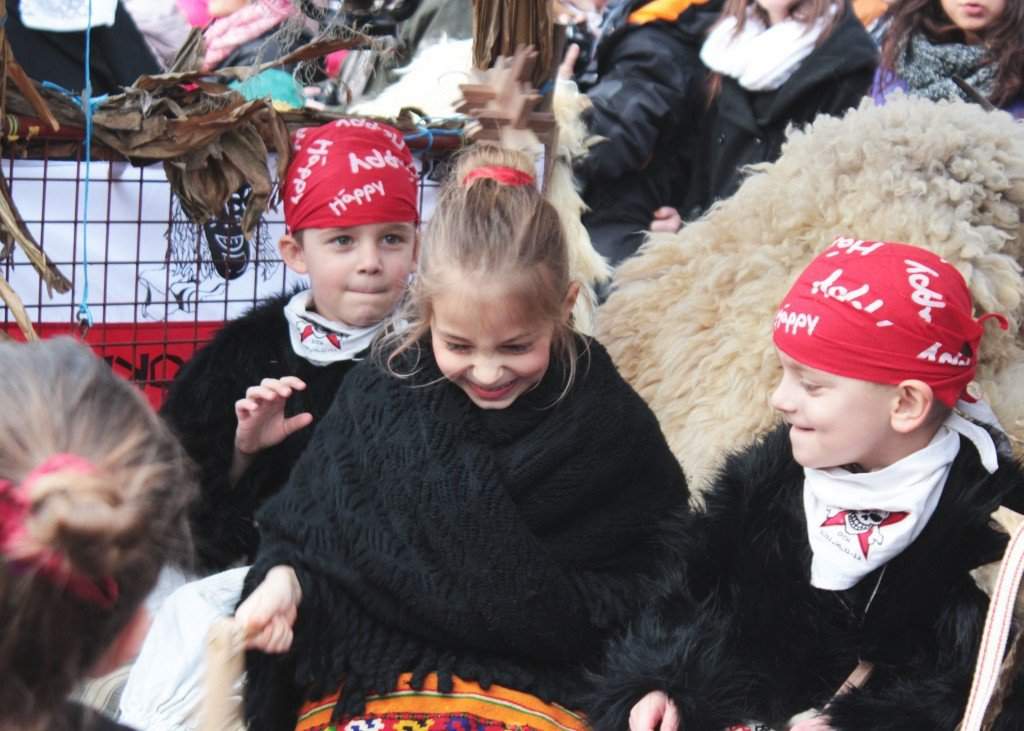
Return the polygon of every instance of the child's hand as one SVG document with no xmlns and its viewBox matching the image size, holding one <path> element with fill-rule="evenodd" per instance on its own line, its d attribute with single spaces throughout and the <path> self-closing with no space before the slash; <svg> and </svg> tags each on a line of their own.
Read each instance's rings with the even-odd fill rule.
<svg viewBox="0 0 1024 731">
<path fill-rule="evenodd" d="M 681 725 L 676 705 L 664 692 L 655 691 L 649 693 L 634 705 L 630 712 L 629 721 L 630 731 L 677 731 Z"/>
<path fill-rule="evenodd" d="M 572 80 L 574 73 L 574 68 L 581 52 L 580 46 L 574 43 L 569 46 L 558 69 L 556 77 L 559 80 Z"/>
<path fill-rule="evenodd" d="M 280 565 L 271 569 L 258 587 L 236 610 L 235 620 L 245 629 L 246 649 L 255 649 L 271 654 L 285 653 L 290 649 L 293 638 L 293 627 L 302 595 L 296 574 L 290 566 Z"/>
<path fill-rule="evenodd" d="M 305 390 L 306 384 L 295 376 L 286 376 L 280 379 L 265 378 L 259 385 L 248 388 L 244 397 L 235 403 L 235 410 L 238 422 L 234 446 L 243 456 L 250 456 L 266 448 L 277 445 L 292 433 L 309 425 L 313 420 L 312 414 L 304 412 L 288 418 L 284 418 L 284 409 L 287 400 L 295 390 Z"/>
<path fill-rule="evenodd" d="M 676 233 L 682 228 L 683 222 L 679 213 L 675 208 L 667 206 L 663 206 L 654 211 L 654 217 L 650 225 L 651 232 L 661 232 Z"/>
<path fill-rule="evenodd" d="M 791 731 L 833 731 L 826 716 L 820 715 L 801 721 L 790 727 Z"/>
</svg>

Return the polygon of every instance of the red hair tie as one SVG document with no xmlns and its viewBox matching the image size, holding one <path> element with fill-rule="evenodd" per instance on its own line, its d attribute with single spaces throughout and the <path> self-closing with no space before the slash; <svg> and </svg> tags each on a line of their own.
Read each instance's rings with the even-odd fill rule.
<svg viewBox="0 0 1024 731">
<path fill-rule="evenodd" d="M 461 185 L 468 187 L 472 181 L 479 179 L 490 179 L 504 185 L 513 186 L 532 186 L 536 183 L 534 176 L 517 168 L 506 166 L 490 165 L 492 166 L 482 166 L 475 168 L 465 175 Z"/>
<path fill-rule="evenodd" d="M 15 484 L 8 480 L 0 480 L 0 554 L 8 558 L 12 566 L 40 574 L 59 588 L 64 588 L 79 599 L 108 610 L 117 602 L 119 591 L 116 582 L 110 577 L 93 579 L 73 570 L 64 556 L 51 549 L 37 549 L 25 544 L 26 534 L 26 521 L 31 511 L 31 490 L 34 483 L 43 476 L 64 470 L 70 470 L 88 474 L 95 470 L 94 466 L 85 459 L 73 454 L 59 453 L 51 456 L 30 472 L 20 484 Z"/>
</svg>

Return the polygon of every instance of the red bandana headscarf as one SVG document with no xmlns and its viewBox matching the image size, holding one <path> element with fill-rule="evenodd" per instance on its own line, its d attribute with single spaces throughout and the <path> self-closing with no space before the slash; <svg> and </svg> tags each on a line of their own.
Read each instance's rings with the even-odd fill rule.
<svg viewBox="0 0 1024 731">
<path fill-rule="evenodd" d="M 908 379 L 918 379 L 930 385 L 937 399 L 951 407 L 961 398 L 971 400 L 965 391 L 976 371 L 984 320 L 994 316 L 1005 330 L 1008 325 L 1003 316 L 990 314 L 974 320 L 970 292 L 962 276 L 952 265 L 929 251 L 912 245 L 839 237 L 805 269 L 784 300 L 774 320 L 774 342 L 779 349 L 806 366 L 849 378 L 894 385 Z"/>
<path fill-rule="evenodd" d="M 293 156 L 285 177 L 283 194 L 286 224 L 291 233 L 310 228 L 331 228 L 390 222 L 418 222 L 417 191 L 417 174 L 412 157 L 400 132 L 391 126 L 364 119 L 340 119 L 315 128 L 303 128 L 294 134 Z"/>
</svg>

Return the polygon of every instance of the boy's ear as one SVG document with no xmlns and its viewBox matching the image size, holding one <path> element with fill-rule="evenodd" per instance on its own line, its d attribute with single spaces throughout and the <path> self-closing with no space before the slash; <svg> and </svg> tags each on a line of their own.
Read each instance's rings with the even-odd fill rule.
<svg viewBox="0 0 1024 731">
<path fill-rule="evenodd" d="M 910 433 L 925 424 L 929 419 L 935 399 L 932 388 L 921 380 L 910 379 L 901 382 L 897 387 L 897 393 L 890 416 L 891 424 L 894 431 L 904 434 Z"/>
<path fill-rule="evenodd" d="M 563 320 L 568 323 L 573 313 L 574 308 L 580 292 L 580 286 L 579 282 L 571 281 L 563 305 Z"/>
<path fill-rule="evenodd" d="M 308 268 L 305 261 L 303 245 L 291 234 L 286 233 L 279 239 L 278 246 L 282 259 L 287 267 L 299 274 L 308 274 Z"/>
</svg>

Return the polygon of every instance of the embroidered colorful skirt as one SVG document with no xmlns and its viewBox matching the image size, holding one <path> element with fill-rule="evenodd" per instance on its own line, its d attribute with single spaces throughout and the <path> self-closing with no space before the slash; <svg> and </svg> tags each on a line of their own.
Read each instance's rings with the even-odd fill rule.
<svg viewBox="0 0 1024 731">
<path fill-rule="evenodd" d="M 545 703 L 530 694 L 495 685 L 485 690 L 475 683 L 455 678 L 451 693 L 438 692 L 436 675 L 428 676 L 421 690 L 415 690 L 409 686 L 410 675 L 401 675 L 396 691 L 369 697 L 364 714 L 338 723 L 331 723 L 331 717 L 339 695 L 334 695 L 305 705 L 301 711 L 296 731 L 510 731 L 586 731 L 587 727 L 583 717 L 556 704 Z"/>
</svg>

